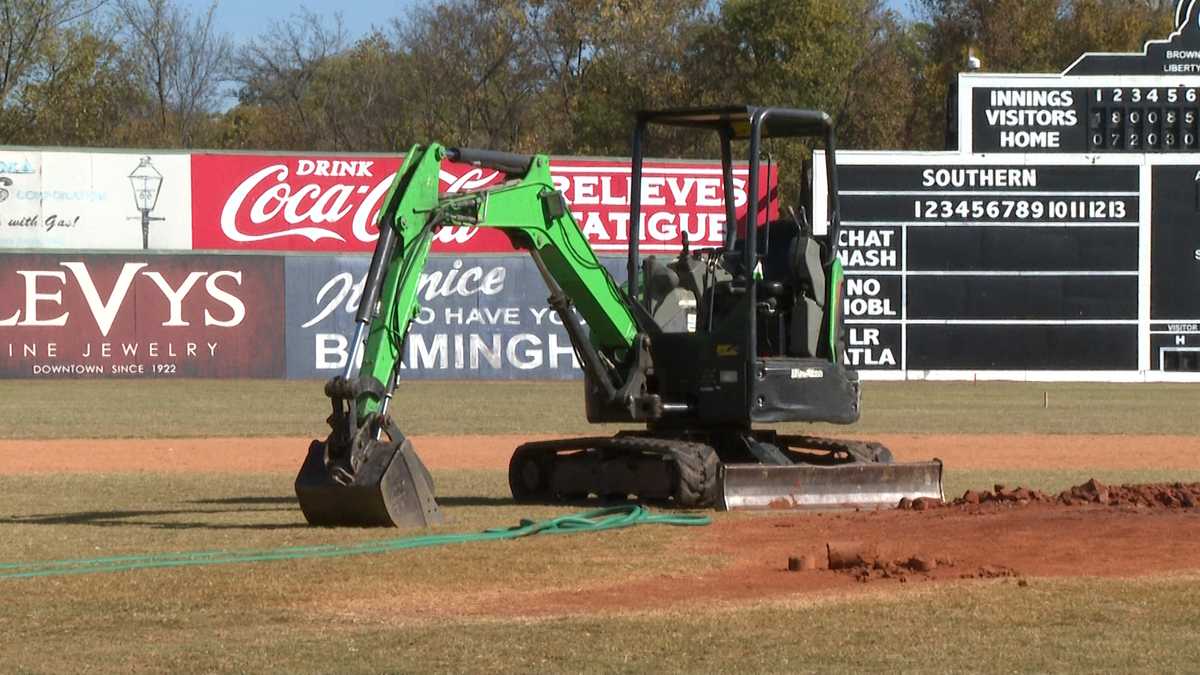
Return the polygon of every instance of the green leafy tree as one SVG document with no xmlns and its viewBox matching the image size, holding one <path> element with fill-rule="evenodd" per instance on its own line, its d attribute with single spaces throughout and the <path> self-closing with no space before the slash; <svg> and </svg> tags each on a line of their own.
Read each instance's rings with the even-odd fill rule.
<svg viewBox="0 0 1200 675">
<path fill-rule="evenodd" d="M 683 67 L 691 44 L 707 18 L 704 3 L 698 0 L 663 0 L 653 3 L 637 3 L 620 0 L 544 0 L 528 4 L 530 42 L 535 45 L 536 61 L 546 80 L 539 109 L 544 117 L 557 122 L 547 135 L 547 146 L 551 151 L 587 154 L 628 154 L 632 112 L 640 108 L 688 105 L 695 100 Z"/>
<path fill-rule="evenodd" d="M 928 58 L 915 83 L 920 99 L 930 102 L 945 102 L 958 73 L 965 69 L 968 49 L 980 58 L 985 72 L 1061 72 L 1083 53 L 1091 51 L 1128 52 L 1139 50 L 1146 40 L 1167 35 L 1172 28 L 1173 7 L 1161 2 L 1130 2 L 1126 0 L 920 0 L 921 45 Z M 913 121 L 917 147 L 940 147 L 945 116 L 943 108 L 928 104 L 924 113 Z"/>
<path fill-rule="evenodd" d="M 899 123 L 911 102 L 907 92 L 913 69 L 913 45 L 899 18 L 876 0 L 807 0 L 783 3 L 766 0 L 728 0 L 697 46 L 692 65 L 692 80 L 701 86 L 706 102 L 735 101 L 818 109 L 829 112 L 839 125 L 845 146 L 878 147 L 897 144 Z"/>
<path fill-rule="evenodd" d="M 28 111 L 18 104 L 22 90 L 27 84 L 36 79 L 46 64 L 47 52 L 55 49 L 54 43 L 62 39 L 63 28 L 93 13 L 105 0 L 0 0 L 0 143 L 27 143 Z"/>
<path fill-rule="evenodd" d="M 879 0 L 801 0 L 780 3 L 769 0 L 726 0 L 696 38 L 687 67 L 689 79 L 698 95 L 697 103 L 743 103 L 823 110 L 832 116 L 837 127 L 840 147 L 864 148 L 903 147 L 907 140 L 906 118 L 915 104 L 910 85 L 917 62 L 914 44 L 899 17 L 885 8 Z M 807 160 L 809 149 L 791 141 L 765 143 L 764 152 L 785 169 L 780 182 L 785 195 L 795 195 L 803 182 L 800 170 Z"/>
<path fill-rule="evenodd" d="M 93 146 L 140 144 L 130 125 L 130 113 L 143 108 L 147 101 L 144 91 L 133 76 L 130 62 L 116 41 L 87 23 L 63 29 L 61 39 L 47 45 L 38 68 L 38 76 L 20 90 L 18 107 L 22 123 L 21 139 L 29 144 Z"/>
<path fill-rule="evenodd" d="M 1173 3 L 1138 0 L 916 0 L 918 20 L 905 20 L 880 0 L 724 0 L 433 0 L 379 25 L 358 41 L 350 41 L 339 16 L 300 11 L 235 50 L 215 28 L 216 3 L 195 14 L 175 0 L 0 0 L 0 143 L 90 144 L 393 152 L 426 140 L 525 151 L 604 155 L 628 154 L 632 112 L 636 109 L 726 103 L 746 103 L 822 109 L 836 118 L 842 148 L 940 148 L 944 136 L 945 105 L 969 48 L 982 58 L 985 71 L 1058 72 L 1085 51 L 1131 51 L 1171 30 Z M 715 144 L 667 133 L 650 149 L 654 154 L 713 157 Z M 221 80 L 238 81 L 237 105 L 219 112 Z M 780 147 L 774 157 L 786 166 L 800 166 L 800 155 Z"/>
<path fill-rule="evenodd" d="M 532 58 L 534 47 L 524 3 L 517 0 L 458 0 L 416 11 L 405 21 L 394 22 L 398 46 L 411 75 L 408 91 L 412 133 L 418 138 L 438 138 L 461 145 L 531 150 L 543 140 L 547 121 L 534 114 L 534 107 L 543 95 L 544 76 Z M 446 26 L 454 26 L 454 39 L 447 39 Z"/>
<path fill-rule="evenodd" d="M 318 67 L 304 104 L 313 110 L 312 117 L 333 149 L 344 151 L 384 151 L 397 152 L 407 148 L 413 114 L 405 88 L 412 74 L 403 57 L 383 34 L 377 32 L 359 41 L 343 53 L 327 58 Z"/>
</svg>

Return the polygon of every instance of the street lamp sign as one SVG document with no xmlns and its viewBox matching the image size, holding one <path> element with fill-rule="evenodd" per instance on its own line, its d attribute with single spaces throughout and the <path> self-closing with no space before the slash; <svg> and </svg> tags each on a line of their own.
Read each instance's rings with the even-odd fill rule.
<svg viewBox="0 0 1200 675">
<path fill-rule="evenodd" d="M 143 241 L 143 249 L 148 249 L 148 237 L 149 225 L 151 221 L 163 221 L 165 218 L 149 216 L 156 206 L 163 180 L 162 174 L 152 165 L 150 157 L 142 157 L 138 166 L 128 177 L 132 187 L 136 206 L 141 214 Z"/>
</svg>

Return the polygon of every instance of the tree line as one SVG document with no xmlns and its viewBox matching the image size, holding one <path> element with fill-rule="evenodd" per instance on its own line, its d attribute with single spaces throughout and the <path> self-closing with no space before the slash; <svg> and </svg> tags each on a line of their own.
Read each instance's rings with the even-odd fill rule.
<svg viewBox="0 0 1200 675">
<path fill-rule="evenodd" d="M 627 155 L 633 109 L 744 102 L 821 109 L 835 117 L 842 147 L 862 149 L 939 149 L 943 146 L 946 94 L 971 49 L 989 72 L 1058 72 L 1085 51 L 1132 51 L 1172 30 L 1173 4 L 1159 0 L 914 0 L 909 17 L 876 0 L 432 0 L 403 16 L 383 19 L 364 37 L 349 36 L 339 16 L 302 11 L 274 22 L 260 35 L 239 45 L 217 28 L 218 4 L 192 11 L 176 0 L 0 0 L 0 144 L 68 146 L 396 152 L 424 140 L 528 152 L 591 155 Z M 667 137 L 661 153 L 710 152 Z"/>
</svg>

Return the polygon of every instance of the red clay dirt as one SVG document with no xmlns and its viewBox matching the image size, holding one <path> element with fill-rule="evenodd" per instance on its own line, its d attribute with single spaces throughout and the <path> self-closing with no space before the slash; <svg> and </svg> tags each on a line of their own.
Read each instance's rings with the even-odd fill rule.
<svg viewBox="0 0 1200 675">
<path fill-rule="evenodd" d="M 1050 495 L 1041 491 L 1018 487 L 1013 490 L 997 483 L 992 491 L 968 490 L 960 497 L 945 504 L 938 500 L 923 497 L 915 500 L 901 499 L 898 505 L 899 509 L 920 511 L 953 506 L 968 506 L 1004 503 L 1022 505 L 1033 503 L 1055 503 L 1067 506 L 1087 504 L 1142 508 L 1194 508 L 1200 505 L 1200 483 L 1169 483 L 1106 485 L 1092 478 L 1085 483 L 1070 488 L 1056 495 Z"/>
<path fill-rule="evenodd" d="M 1200 572 L 1200 507 L 1184 505 L 1200 496 L 1200 486 L 1113 487 L 1091 482 L 1061 497 L 1006 487 L 966 496 L 954 505 L 923 504 L 921 509 L 813 514 L 748 514 L 719 519 L 713 526 L 694 530 L 686 545 L 697 553 L 717 556 L 719 567 L 710 571 L 600 581 L 586 587 L 521 593 L 442 590 L 436 596 L 393 594 L 370 607 L 360 605 L 342 610 L 404 617 L 413 613 L 510 616 L 546 616 L 756 601 L 855 592 L 863 588 L 898 589 L 951 580 L 1008 577 L 1013 585 L 1036 583 L 1038 577 L 1117 577 Z M 309 442 L 307 438 L 217 439 L 0 441 L 0 473 L 163 471 L 202 472 L 295 472 Z M 950 469 L 985 468 L 1200 469 L 1200 440 L 1194 437 L 1144 436 L 958 436 L 882 436 L 900 461 L 941 457 Z M 431 469 L 503 469 L 514 446 L 536 437 L 415 437 L 417 450 Z M 843 571 L 827 570 L 830 545 L 852 544 L 872 551 L 872 557 Z M 808 558 L 799 571 L 788 572 L 789 558 Z"/>
<path fill-rule="evenodd" d="M 696 576 L 684 574 L 656 577 L 636 582 L 528 595 L 456 609 L 482 615 L 552 615 L 602 611 L 622 611 L 838 594 L 863 589 L 905 588 L 925 583 L 1009 577 L 1020 587 L 1044 577 L 1129 577 L 1200 571 L 1200 509 L 1129 507 L 998 502 L 993 504 L 953 506 L 921 512 L 898 510 L 779 516 L 769 515 L 722 520 L 697 534 L 693 546 L 701 552 L 719 555 L 731 561 L 728 566 Z M 829 546 L 866 547 L 882 565 L 851 565 L 835 572 L 828 569 Z M 818 569 L 789 572 L 789 558 L 814 558 Z"/>
<path fill-rule="evenodd" d="M 312 439 L 269 437 L 261 438 L 0 440 L 0 474 L 75 472 L 288 472 L 297 470 Z M 1200 436 L 886 435 L 872 436 L 892 449 L 898 462 L 941 458 L 949 469 L 1140 469 L 1200 469 Z M 467 435 L 459 436 L 412 436 L 416 450 L 430 469 L 505 469 L 512 451 L 523 442 L 554 437 L 506 435 L 495 436 Z"/>
</svg>

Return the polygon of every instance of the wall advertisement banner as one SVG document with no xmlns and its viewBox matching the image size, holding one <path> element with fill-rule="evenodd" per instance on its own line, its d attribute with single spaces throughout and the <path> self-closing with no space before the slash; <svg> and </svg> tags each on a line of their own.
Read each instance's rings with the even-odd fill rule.
<svg viewBox="0 0 1200 675">
<path fill-rule="evenodd" d="M 16 150 L 0 150 L 0 249 L 191 249 L 191 168 L 189 155 Z"/>
<path fill-rule="evenodd" d="M 0 249 L 155 250 L 200 250 L 356 253 L 371 251 L 378 234 L 373 222 L 401 157 L 350 155 L 156 154 L 5 149 L 0 150 Z M 641 249 L 649 253 L 678 251 L 685 237 L 692 247 L 720 245 L 725 221 L 719 165 L 711 162 L 647 162 L 642 186 Z M 629 161 L 557 157 L 552 160 L 553 182 L 565 195 L 580 226 L 597 252 L 623 253 L 628 247 Z M 511 253 L 513 248 L 499 231 L 469 227 L 450 227 L 437 233 L 434 250 L 441 253 Z M 499 184 L 504 176 L 496 171 L 446 162 L 441 170 L 441 189 L 451 193 Z M 774 187 L 778 172 L 773 170 L 759 191 L 760 218 L 780 214 Z M 744 218 L 748 205 L 746 168 L 735 170 L 736 214 Z"/>
<path fill-rule="evenodd" d="M 224 255 L 0 254 L 0 378 L 84 377 L 282 377 L 284 361 L 281 349 L 283 314 L 280 289 L 284 287 L 283 260 L 277 257 Z"/>
<path fill-rule="evenodd" d="M 548 308 L 546 286 L 528 255 L 432 256 L 421 280 L 419 300 L 422 308 L 405 345 L 403 379 L 567 379 L 582 376 L 568 337 L 555 313 Z M 327 378 L 339 373 L 345 367 L 353 323 L 370 257 L 363 255 L 286 257 L 286 369 L 288 378 Z M 602 261 L 618 281 L 623 278 L 624 258 L 606 257 Z"/>
<path fill-rule="evenodd" d="M 640 250 L 646 253 L 678 252 L 685 237 L 692 248 L 716 247 L 722 244 L 725 228 L 724 195 L 719 164 L 647 162 L 643 166 Z M 596 252 L 624 254 L 629 246 L 629 191 L 631 179 L 628 162 L 556 159 L 552 161 L 553 182 L 571 204 L 573 214 Z M 759 223 L 769 215 L 778 218 L 779 210 L 776 186 L 779 173 L 776 166 L 759 188 Z M 747 196 L 749 171 L 743 167 L 734 170 L 735 215 L 739 219 L 745 218 L 749 205 Z"/>
<path fill-rule="evenodd" d="M 371 251 L 378 234 L 373 224 L 401 157 L 194 154 L 192 158 L 192 209 L 194 249 L 353 253 Z M 692 247 L 719 245 L 724 229 L 723 195 L 719 164 L 699 162 L 646 162 L 644 179 L 641 248 L 648 252 L 678 251 L 685 234 Z M 627 161 L 561 158 L 552 160 L 553 181 L 571 205 L 574 215 L 596 251 L 624 253 L 628 245 L 629 166 Z M 513 250 L 506 237 L 498 231 L 469 227 L 448 227 L 438 231 L 433 251 L 444 253 L 509 253 Z M 446 162 L 441 169 L 441 191 L 452 192 L 471 190 L 500 183 L 504 176 L 496 171 Z M 737 214 L 744 217 L 747 207 L 747 172 L 743 167 L 735 175 Z M 763 181 L 759 202 L 762 211 L 776 215 L 774 181 Z"/>
</svg>

